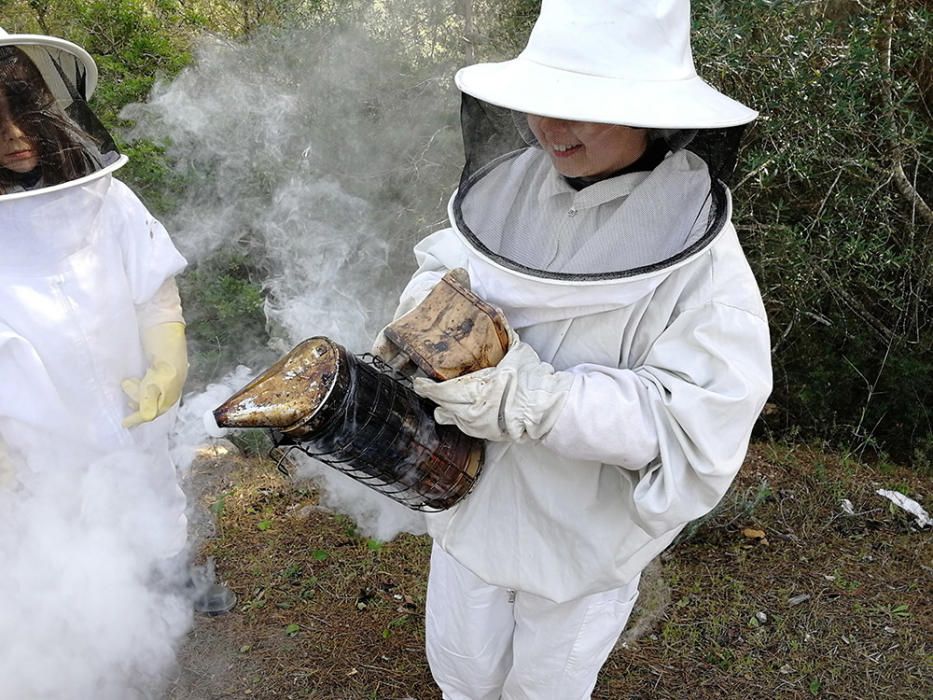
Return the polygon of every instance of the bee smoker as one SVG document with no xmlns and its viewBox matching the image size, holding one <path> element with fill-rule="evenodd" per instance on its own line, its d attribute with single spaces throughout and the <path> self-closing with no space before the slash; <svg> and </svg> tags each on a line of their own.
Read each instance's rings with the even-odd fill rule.
<svg viewBox="0 0 933 700">
<path fill-rule="evenodd" d="M 278 446 L 294 447 L 413 509 L 428 511 L 446 510 L 468 494 L 481 473 L 484 450 L 484 441 L 465 435 L 454 426 L 436 424 L 433 417 L 434 405 L 415 394 L 406 378 L 372 355 L 356 356 L 328 338 L 317 336 L 304 341 L 213 412 L 218 426 L 230 428 L 272 428 Z M 431 377 L 443 379 L 496 363 L 503 356 L 508 339 L 501 314 L 471 293 L 466 272 L 460 269 L 449 272 L 419 306 L 386 328 L 386 336 Z"/>
<path fill-rule="evenodd" d="M 415 394 L 391 369 L 366 356 L 356 357 L 326 337 L 314 337 L 303 342 L 213 412 L 218 426 L 232 428 L 272 428 L 278 445 L 294 447 L 413 509 L 432 511 L 447 509 L 471 490 L 482 468 L 483 443 L 452 426 L 438 425 L 433 418 L 433 405 Z"/>
</svg>

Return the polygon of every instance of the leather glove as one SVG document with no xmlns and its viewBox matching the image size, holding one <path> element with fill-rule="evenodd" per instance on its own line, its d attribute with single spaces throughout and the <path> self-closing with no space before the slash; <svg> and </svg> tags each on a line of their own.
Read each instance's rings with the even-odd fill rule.
<svg viewBox="0 0 933 700">
<path fill-rule="evenodd" d="M 124 380 L 121 385 L 136 411 L 123 420 L 124 427 L 130 428 L 153 420 L 164 413 L 179 401 L 188 370 L 185 328 L 183 323 L 174 322 L 159 324 L 146 329 L 142 333 L 143 348 L 150 366 L 144 376 L 139 379 L 132 378 Z"/>
<path fill-rule="evenodd" d="M 427 378 L 414 378 L 413 385 L 415 392 L 437 404 L 434 415 L 438 423 L 455 425 L 463 432 L 471 436 L 492 441 L 540 439 L 550 431 L 559 415 L 573 382 L 573 376 L 568 373 L 555 371 L 551 365 L 541 361 L 533 348 L 520 340 L 513 330 L 508 329 L 510 340 L 509 350 L 496 367 L 479 370 L 444 382 L 436 382 Z"/>
</svg>

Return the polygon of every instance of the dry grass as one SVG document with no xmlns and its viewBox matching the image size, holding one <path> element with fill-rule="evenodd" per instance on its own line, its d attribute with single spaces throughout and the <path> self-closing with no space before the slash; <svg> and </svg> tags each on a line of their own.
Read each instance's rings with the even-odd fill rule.
<svg viewBox="0 0 933 700">
<path fill-rule="evenodd" d="M 686 532 L 644 579 L 642 602 L 622 643 L 605 666 L 593 699 L 832 698 L 895 698 L 925 700 L 933 696 L 933 604 L 930 593 L 933 576 L 930 533 L 914 531 L 911 518 L 874 493 L 877 488 L 894 488 L 918 500 L 931 492 L 932 480 L 896 467 L 873 468 L 809 449 L 756 445 L 736 483 L 716 514 Z M 360 538 L 349 518 L 317 509 L 314 489 L 289 483 L 264 460 L 220 457 L 199 463 L 201 473 L 215 476 L 201 496 L 216 516 L 217 530 L 204 549 L 240 598 L 234 614 L 200 619 L 182 656 L 182 672 L 169 697 L 173 700 L 229 698 L 362 699 L 438 699 L 424 658 L 422 620 L 429 542 L 425 537 L 404 536 L 385 544 Z M 855 515 L 846 515 L 839 506 L 844 497 L 852 501 Z M 761 530 L 766 537 L 750 537 L 745 529 Z"/>
</svg>

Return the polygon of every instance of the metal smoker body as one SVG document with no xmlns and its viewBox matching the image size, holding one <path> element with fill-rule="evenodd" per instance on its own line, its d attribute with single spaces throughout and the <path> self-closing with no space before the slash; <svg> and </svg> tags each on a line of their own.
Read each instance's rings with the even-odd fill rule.
<svg viewBox="0 0 933 700">
<path fill-rule="evenodd" d="M 341 346 L 322 336 L 306 340 L 213 412 L 217 423 L 223 427 L 256 427 L 273 428 L 280 446 L 296 448 L 403 504 L 417 510 L 445 510 L 469 493 L 482 468 L 483 443 L 450 426 L 438 425 L 433 418 L 433 405 L 417 396 L 401 379 L 391 375 L 389 368 L 377 369 L 373 361 L 353 356 Z"/>
</svg>

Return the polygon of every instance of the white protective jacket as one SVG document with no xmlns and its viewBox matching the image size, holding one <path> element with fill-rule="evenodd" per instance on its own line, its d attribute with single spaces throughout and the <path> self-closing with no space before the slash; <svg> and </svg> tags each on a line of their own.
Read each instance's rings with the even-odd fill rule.
<svg viewBox="0 0 933 700">
<path fill-rule="evenodd" d="M 55 461 L 81 463 L 121 451 L 154 456 L 161 474 L 161 487 L 171 494 L 178 491 L 175 472 L 167 451 L 172 412 L 130 431 L 121 422 L 131 411 L 121 387 L 121 380 L 144 375 L 147 365 L 140 338 L 140 315 L 147 324 L 181 321 L 176 295 L 165 294 L 165 287 L 187 264 L 160 224 L 129 189 L 105 170 L 69 184 L 0 197 L 0 439 L 35 467 Z M 57 458 L 49 458 L 55 445 Z"/>
<path fill-rule="evenodd" d="M 458 229 L 453 198 L 450 209 L 451 226 L 428 237 L 414 248 L 419 268 L 401 296 L 399 315 L 414 306 L 449 268 L 466 267 L 477 295 L 503 310 L 519 337 L 557 370 L 572 374 L 573 381 L 549 432 L 540 438 L 487 443 L 485 469 L 472 494 L 449 510 L 427 516 L 429 531 L 442 548 L 491 585 L 530 592 L 560 602 L 627 584 L 674 539 L 686 523 L 709 512 L 723 497 L 744 459 L 752 427 L 771 389 L 769 332 L 760 294 L 726 210 L 723 226 L 708 232 L 699 248 L 640 273 L 622 273 L 584 281 L 561 279 L 503 263 Z M 501 194 L 506 182 L 485 189 L 500 201 L 521 199 Z M 637 186 L 646 174 L 625 175 Z M 593 197 L 586 189 L 570 197 Z"/>
</svg>

